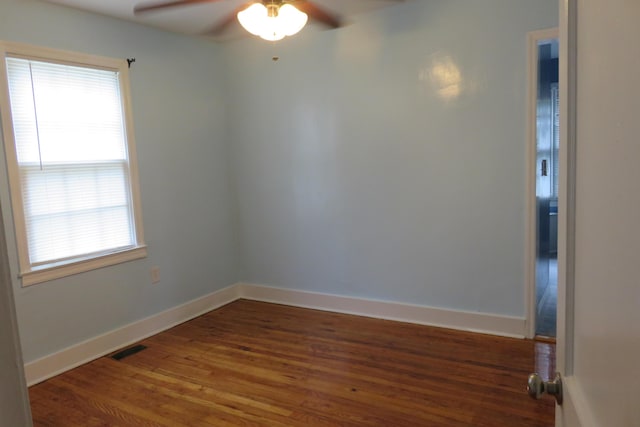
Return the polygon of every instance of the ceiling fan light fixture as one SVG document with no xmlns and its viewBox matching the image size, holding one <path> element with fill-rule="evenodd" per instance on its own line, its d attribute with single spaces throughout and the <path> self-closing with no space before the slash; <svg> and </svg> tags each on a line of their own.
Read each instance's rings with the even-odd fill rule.
<svg viewBox="0 0 640 427">
<path fill-rule="evenodd" d="M 267 13 L 267 9 L 262 3 L 254 3 L 245 10 L 238 12 L 237 17 L 240 23 L 245 30 L 254 35 L 259 36 L 263 30 L 265 20 L 268 16 Z"/>
<path fill-rule="evenodd" d="M 290 36 L 295 34 L 301 30 L 306 24 L 308 20 L 308 15 L 300 11 L 290 4 L 285 4 L 268 8 L 261 3 L 255 3 L 237 14 L 238 20 L 245 30 L 254 35 L 259 36 L 265 40 L 274 41 L 280 40 L 286 36 Z"/>
<path fill-rule="evenodd" d="M 289 4 L 284 4 L 279 8 L 278 17 L 283 33 L 287 36 L 291 36 L 302 30 L 308 21 L 308 15 Z"/>
</svg>

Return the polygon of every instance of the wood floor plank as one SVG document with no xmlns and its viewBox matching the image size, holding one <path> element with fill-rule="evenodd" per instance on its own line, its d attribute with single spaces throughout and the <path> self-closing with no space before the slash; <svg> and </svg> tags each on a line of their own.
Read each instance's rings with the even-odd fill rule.
<svg viewBox="0 0 640 427">
<path fill-rule="evenodd" d="M 552 400 L 533 401 L 526 394 L 524 386 L 528 374 L 536 370 L 545 378 L 551 377 L 555 366 L 555 348 L 553 344 L 497 337 L 244 300 L 240 300 L 140 342 L 146 349 L 118 361 L 105 357 L 32 387 L 30 393 L 35 426 L 306 426 L 445 426 L 540 427 L 553 425 L 554 407 Z"/>
</svg>

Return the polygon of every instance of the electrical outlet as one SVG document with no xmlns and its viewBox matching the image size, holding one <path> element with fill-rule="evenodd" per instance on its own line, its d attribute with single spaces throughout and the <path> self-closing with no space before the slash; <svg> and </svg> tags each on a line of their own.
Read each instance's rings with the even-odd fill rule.
<svg viewBox="0 0 640 427">
<path fill-rule="evenodd" d="M 156 283 L 160 282 L 160 270 L 159 266 L 152 266 L 150 272 L 151 276 L 151 280 L 152 284 L 156 284 Z"/>
</svg>

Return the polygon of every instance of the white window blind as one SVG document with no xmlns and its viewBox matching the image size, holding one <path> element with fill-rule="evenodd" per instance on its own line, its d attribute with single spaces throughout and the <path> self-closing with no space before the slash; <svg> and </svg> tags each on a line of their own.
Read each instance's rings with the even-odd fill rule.
<svg viewBox="0 0 640 427">
<path fill-rule="evenodd" d="M 21 262 L 23 270 L 35 270 L 133 249 L 141 244 L 136 228 L 125 117 L 118 71 L 42 60 L 6 56 L 7 80 L 20 193 L 28 263 Z"/>
</svg>

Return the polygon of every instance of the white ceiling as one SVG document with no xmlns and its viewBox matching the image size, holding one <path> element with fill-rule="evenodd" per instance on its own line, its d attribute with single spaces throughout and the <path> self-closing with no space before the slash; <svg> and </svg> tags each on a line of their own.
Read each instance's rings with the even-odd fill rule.
<svg viewBox="0 0 640 427">
<path fill-rule="evenodd" d="M 133 10 L 135 5 L 154 3 L 154 0 L 44 0 L 53 3 L 63 5 L 159 28 L 165 30 L 190 35 L 199 35 L 214 27 L 222 19 L 232 13 L 234 9 L 248 2 L 248 0 L 220 0 L 215 2 L 181 6 L 159 11 L 148 12 L 134 16 Z M 399 3 L 403 0 L 315 0 L 317 4 L 325 9 L 340 15 L 346 24 L 356 20 L 358 14 Z M 220 41 L 242 37 L 249 36 L 238 24 L 233 26 L 220 37 L 207 37 L 213 40 Z M 324 28 L 319 24 L 310 23 L 303 31 L 316 31 Z M 157 0 L 158 4 L 169 0 Z"/>
</svg>

